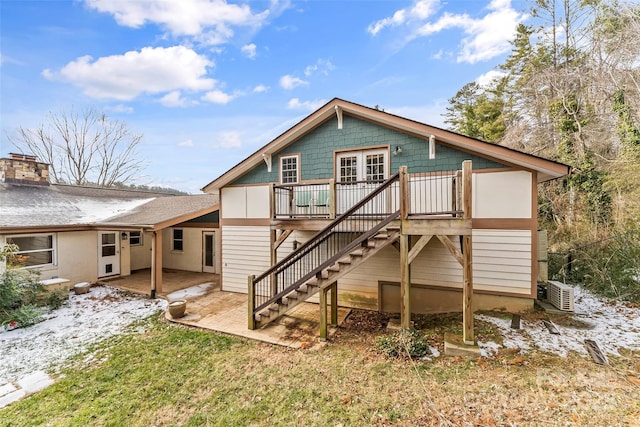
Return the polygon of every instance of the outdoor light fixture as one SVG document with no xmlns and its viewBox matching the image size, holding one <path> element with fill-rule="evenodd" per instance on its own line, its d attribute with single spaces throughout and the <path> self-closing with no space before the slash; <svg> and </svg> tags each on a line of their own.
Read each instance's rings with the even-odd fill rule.
<svg viewBox="0 0 640 427">
<path fill-rule="evenodd" d="M 396 146 L 393 152 L 393 154 L 394 156 L 399 154 L 402 153 L 402 147 L 398 145 L 399 146 Z"/>
</svg>

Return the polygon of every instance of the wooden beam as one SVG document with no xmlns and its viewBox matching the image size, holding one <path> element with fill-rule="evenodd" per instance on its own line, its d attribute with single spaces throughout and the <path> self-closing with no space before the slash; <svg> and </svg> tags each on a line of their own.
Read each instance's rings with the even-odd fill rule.
<svg viewBox="0 0 640 427">
<path fill-rule="evenodd" d="M 474 330 L 473 307 L 473 277 L 472 254 L 472 238 L 470 234 L 463 236 L 463 340 L 465 344 L 471 345 L 475 345 Z M 467 160 L 462 163 L 463 187 L 463 217 L 466 219 L 472 219 L 472 162 Z"/>
<path fill-rule="evenodd" d="M 320 337 L 320 341 L 326 341 L 327 337 L 327 293 L 331 287 L 327 287 L 320 290 L 319 294 L 320 316 L 320 329 L 319 333 Z"/>
<path fill-rule="evenodd" d="M 275 241 L 274 246 L 274 250 L 277 250 L 286 239 L 291 235 L 294 230 L 284 230 L 280 235 Z M 274 265 L 273 260 L 271 265 Z"/>
<path fill-rule="evenodd" d="M 254 283 L 255 275 L 249 275 L 248 278 L 248 329 L 252 330 L 256 329 L 256 322 L 255 317 L 253 312 L 255 307 L 255 288 Z"/>
<path fill-rule="evenodd" d="M 399 238 L 400 242 L 400 275 L 401 307 L 400 309 L 401 313 L 401 329 L 409 329 L 411 323 L 410 286 L 411 281 L 410 266 L 408 261 L 409 241 L 410 236 L 408 235 L 401 234 Z"/>
<path fill-rule="evenodd" d="M 471 236 L 463 236 L 463 254 L 464 258 L 463 269 L 463 340 L 466 345 L 475 345 L 474 330 L 473 305 L 473 280 L 472 257 L 472 240 Z"/>
<path fill-rule="evenodd" d="M 329 213 L 330 219 L 335 219 L 336 217 L 336 189 L 335 180 L 330 178 L 329 183 L 329 194 L 330 192 L 329 199 Z"/>
<path fill-rule="evenodd" d="M 424 235 L 420 237 L 420 238 L 411 249 L 408 254 L 408 263 L 411 264 L 416 257 L 428 243 L 434 235 Z"/>
<path fill-rule="evenodd" d="M 332 326 L 337 326 L 338 322 L 338 306 L 337 281 L 331 285 L 331 320 L 330 322 Z"/>
<path fill-rule="evenodd" d="M 435 237 L 437 237 L 449 251 L 464 268 L 464 259 L 462 254 L 448 236 L 443 236 L 439 235 Z"/>
<path fill-rule="evenodd" d="M 443 218 L 433 219 L 410 219 L 401 221 L 401 233 L 413 235 L 470 235 L 472 231 L 472 219 L 449 218 L 445 219 Z"/>
<path fill-rule="evenodd" d="M 408 177 L 407 166 L 401 166 L 399 170 L 399 180 L 400 214 L 400 220 L 406 220 L 410 212 L 410 197 Z"/>
</svg>

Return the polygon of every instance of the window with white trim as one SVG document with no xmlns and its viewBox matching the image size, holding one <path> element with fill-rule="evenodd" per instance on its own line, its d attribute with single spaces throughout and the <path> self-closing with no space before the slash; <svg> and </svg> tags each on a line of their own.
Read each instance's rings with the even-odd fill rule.
<svg viewBox="0 0 640 427">
<path fill-rule="evenodd" d="M 183 230 L 181 229 L 173 229 L 172 250 L 175 251 L 179 251 L 179 252 L 183 251 Z"/>
<path fill-rule="evenodd" d="M 135 246 L 142 245 L 143 241 L 142 232 L 138 231 L 131 231 L 129 235 L 129 238 L 130 246 Z"/>
<path fill-rule="evenodd" d="M 280 180 L 281 184 L 286 184 L 291 183 L 293 184 L 298 183 L 299 175 L 299 159 L 297 155 L 291 156 L 284 156 L 280 157 Z"/>
<path fill-rule="evenodd" d="M 31 235 L 23 235 L 7 236 L 6 241 L 7 244 L 13 244 L 17 245 L 19 249 L 14 255 L 15 263 L 20 267 L 28 268 L 39 267 L 54 265 L 56 262 L 56 238 L 55 234 L 33 234 Z"/>
</svg>

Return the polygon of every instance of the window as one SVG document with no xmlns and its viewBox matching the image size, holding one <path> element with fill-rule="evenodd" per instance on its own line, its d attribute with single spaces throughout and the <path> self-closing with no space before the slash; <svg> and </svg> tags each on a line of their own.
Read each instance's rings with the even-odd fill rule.
<svg viewBox="0 0 640 427">
<path fill-rule="evenodd" d="M 131 231 L 129 236 L 130 246 L 134 246 L 143 245 L 142 234 L 140 231 Z"/>
<path fill-rule="evenodd" d="M 298 165 L 298 155 L 292 156 L 284 156 L 280 158 L 280 179 L 282 184 L 294 183 L 298 183 L 299 174 Z"/>
<path fill-rule="evenodd" d="M 19 249 L 16 254 L 16 259 L 15 263 L 20 267 L 30 268 L 31 267 L 40 267 L 55 264 L 55 234 L 37 234 L 35 235 L 8 236 L 6 240 L 7 244 L 13 244 L 17 245 Z"/>
<path fill-rule="evenodd" d="M 183 251 L 183 230 L 181 229 L 173 229 L 173 242 L 172 249 L 175 251 Z"/>
</svg>

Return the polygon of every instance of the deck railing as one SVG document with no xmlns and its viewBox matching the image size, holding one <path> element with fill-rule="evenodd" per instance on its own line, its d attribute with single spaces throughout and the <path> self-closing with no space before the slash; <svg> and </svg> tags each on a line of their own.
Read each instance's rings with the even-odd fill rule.
<svg viewBox="0 0 640 427">
<path fill-rule="evenodd" d="M 393 187 L 397 187 L 399 174 L 396 174 L 377 187 L 364 198 L 354 205 L 292 253 L 258 277 L 250 278 L 249 293 L 250 321 L 254 321 L 255 315 L 296 289 L 325 268 L 335 263 L 345 252 L 357 246 L 369 236 L 374 234 L 399 216 L 399 206 L 391 202 L 390 192 Z"/>
<path fill-rule="evenodd" d="M 273 201 L 274 219 L 331 219 L 343 214 L 377 188 L 385 181 L 367 181 L 337 182 L 330 180 L 322 183 L 275 185 Z M 409 203 L 408 210 L 410 216 L 431 215 L 460 215 L 462 211 L 461 198 L 461 184 L 460 171 L 444 171 L 427 173 L 409 174 Z M 377 205 L 369 207 L 371 212 L 389 213 L 399 206 L 400 192 L 398 183 L 394 183 L 376 201 Z"/>
</svg>

